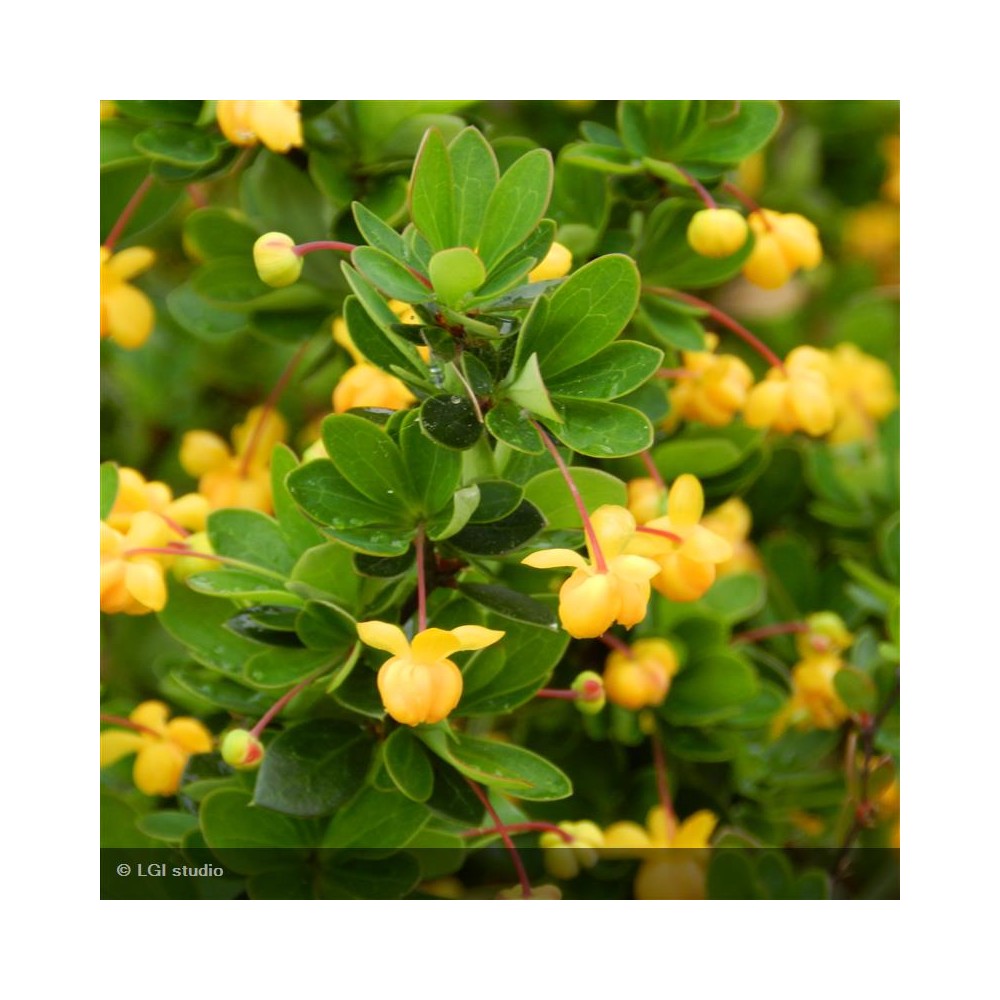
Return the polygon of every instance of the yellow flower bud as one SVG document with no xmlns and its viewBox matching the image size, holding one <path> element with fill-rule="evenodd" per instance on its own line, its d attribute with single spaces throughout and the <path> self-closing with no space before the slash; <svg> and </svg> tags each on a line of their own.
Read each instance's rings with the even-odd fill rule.
<svg viewBox="0 0 1000 1000">
<path fill-rule="evenodd" d="M 530 900 L 562 900 L 562 893 L 554 884 L 544 884 L 531 887 L 531 895 L 525 898 L 522 887 L 518 885 L 506 890 L 502 890 L 497 894 L 496 899 L 501 900 L 521 900 L 526 898 Z"/>
<path fill-rule="evenodd" d="M 695 213 L 690 222 L 687 231 L 688 244 L 700 255 L 711 258 L 722 258 L 730 256 L 742 248 L 745 243 L 749 232 L 746 220 L 739 212 L 730 208 L 703 209 Z"/>
<path fill-rule="evenodd" d="M 664 515 L 666 511 L 667 493 L 651 478 L 644 477 L 631 480 L 627 483 L 628 508 L 634 517 L 638 525 L 643 525 L 657 517 Z"/>
<path fill-rule="evenodd" d="M 801 215 L 779 213 L 768 210 L 752 213 L 748 221 L 756 239 L 754 247 L 743 269 L 744 276 L 751 282 L 765 289 L 775 289 L 786 283 L 797 269 L 813 270 L 822 260 L 822 249 L 816 227 Z"/>
<path fill-rule="evenodd" d="M 598 850 L 604 846 L 604 838 L 599 826 L 589 821 L 559 823 L 559 828 L 571 836 L 573 840 L 569 841 L 554 832 L 547 832 L 541 835 L 539 843 L 544 850 L 544 861 L 547 871 L 556 878 L 569 879 L 576 877 L 581 868 L 590 868 L 597 864 L 599 857 Z"/>
<path fill-rule="evenodd" d="M 800 346 L 790 352 L 784 364 L 784 370 L 775 367 L 768 372 L 766 379 L 751 389 L 744 408 L 744 420 L 748 426 L 756 428 L 772 427 L 783 433 L 790 433 L 800 429 L 813 436 L 824 435 L 835 425 L 835 411 L 829 378 L 831 367 L 830 358 L 823 352 L 810 346 Z"/>
<path fill-rule="evenodd" d="M 211 471 L 220 468 L 228 462 L 232 454 L 228 445 L 219 435 L 205 430 L 193 430 L 185 433 L 182 438 L 179 457 L 181 465 L 188 474 L 195 477 L 200 477 Z"/>
<path fill-rule="evenodd" d="M 679 666 L 677 655 L 673 648 L 665 639 L 639 639 L 631 647 L 631 656 L 617 650 L 612 651 L 607 659 L 604 677 L 604 683 L 608 698 L 612 703 L 633 711 L 646 707 L 662 704 L 668 693 L 672 677 L 677 673 Z"/>
<path fill-rule="evenodd" d="M 532 283 L 545 280 L 558 279 L 568 274 L 572 267 L 573 260 L 572 255 L 568 248 L 557 242 L 553 242 L 550 247 L 544 259 L 531 270 L 528 275 L 528 281 Z"/>
<path fill-rule="evenodd" d="M 302 147 L 303 140 L 298 100 L 260 101 L 244 101 L 218 100 L 216 104 L 216 118 L 222 132 L 231 143 L 240 146 L 252 146 L 259 140 L 272 151 L 284 153 L 293 147 Z"/>
<path fill-rule="evenodd" d="M 304 260 L 294 252 L 295 243 L 290 236 L 277 232 L 270 232 L 258 238 L 253 247 L 253 260 L 259 276 L 264 283 L 274 287 L 284 287 L 295 283 L 301 274 Z"/>
<path fill-rule="evenodd" d="M 149 298 L 129 281 L 150 268 L 156 259 L 153 251 L 144 247 L 132 247 L 115 254 L 105 247 L 101 247 L 100 260 L 100 339 L 108 337 L 125 349 L 139 348 L 147 340 L 155 325 L 155 310 Z"/>
<path fill-rule="evenodd" d="M 260 740 L 249 731 L 242 729 L 229 731 L 223 739 L 221 746 L 221 756 L 226 763 L 238 770 L 251 770 L 257 768 L 263 759 L 264 747 Z"/>
<path fill-rule="evenodd" d="M 599 674 L 592 671 L 584 671 L 577 676 L 570 687 L 579 695 L 574 704 L 581 713 L 588 715 L 596 715 L 604 708 L 606 701 L 604 682 Z"/>
</svg>

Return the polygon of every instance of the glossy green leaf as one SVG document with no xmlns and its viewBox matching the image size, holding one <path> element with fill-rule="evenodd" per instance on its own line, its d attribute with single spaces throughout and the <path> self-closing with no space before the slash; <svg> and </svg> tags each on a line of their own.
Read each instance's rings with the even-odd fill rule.
<svg viewBox="0 0 1000 1000">
<path fill-rule="evenodd" d="M 426 133 L 415 161 L 410 189 L 410 215 L 416 227 L 425 236 L 434 251 L 457 245 L 457 225 L 454 198 L 452 169 L 444 140 L 439 130 L 431 129 Z"/>
<path fill-rule="evenodd" d="M 183 236 L 187 248 L 203 259 L 222 257 L 249 257 L 259 233 L 240 215 L 232 210 L 215 207 L 195 209 L 184 221 Z"/>
<path fill-rule="evenodd" d="M 310 600 L 298 615 L 296 622 L 296 630 L 306 645 L 312 649 L 329 651 L 331 658 L 344 655 L 353 647 L 358 644 L 356 622 L 345 610 L 330 602 Z"/>
<path fill-rule="evenodd" d="M 325 538 L 310 520 L 301 511 L 288 491 L 285 480 L 290 473 L 299 467 L 299 463 L 294 453 L 284 444 L 278 443 L 273 450 L 270 470 L 273 502 L 276 520 L 292 551 L 299 554 L 306 549 L 323 543 Z"/>
<path fill-rule="evenodd" d="M 421 502 L 423 511 L 427 514 L 435 514 L 448 504 L 459 484 L 462 465 L 461 456 L 451 448 L 443 446 L 422 431 L 420 423 L 414 414 L 404 426 L 400 434 L 400 446 L 403 462 L 409 474 L 416 495 Z"/>
<path fill-rule="evenodd" d="M 543 375 L 548 379 L 588 360 L 616 339 L 634 313 L 639 299 L 640 275 L 632 259 L 621 254 L 611 254 L 597 259 L 582 267 L 559 285 L 549 301 L 547 309 L 532 309 L 520 334 L 515 357 L 515 366 L 520 369 L 532 354 L 537 354 Z"/>
<path fill-rule="evenodd" d="M 404 518 L 412 508 L 413 498 L 410 494 L 409 479 L 400 451 L 389 435 L 366 419 L 350 414 L 334 414 L 324 419 L 322 427 L 323 440 L 332 463 L 347 481 L 374 504 Z"/>
<path fill-rule="evenodd" d="M 295 565 L 288 585 L 290 590 L 310 598 L 328 600 L 349 611 L 357 611 L 359 599 L 359 579 L 353 569 L 353 552 L 345 546 L 333 541 L 306 551 Z"/>
<path fill-rule="evenodd" d="M 568 798 L 572 793 L 572 785 L 569 778 L 557 767 L 535 753 L 513 745 L 457 734 L 453 740 L 439 730 L 424 728 L 415 732 L 432 751 L 467 777 L 478 783 L 496 788 L 516 798 L 541 801 Z"/>
<path fill-rule="evenodd" d="M 246 509 L 228 509 L 213 511 L 208 517 L 207 530 L 213 553 L 235 559 L 282 574 L 289 573 L 295 561 L 295 557 L 283 532 L 274 519 L 258 511 Z"/>
<path fill-rule="evenodd" d="M 160 124 L 145 130 L 137 135 L 134 140 L 135 148 L 152 159 L 184 167 L 203 167 L 213 162 L 219 154 L 219 148 L 208 134 L 197 129 L 177 124 Z"/>
<path fill-rule="evenodd" d="M 483 426 L 479 420 L 471 400 L 467 396 L 450 395 L 430 397 L 424 401 L 420 408 L 420 421 L 425 433 L 436 442 L 451 449 L 462 450 L 472 447 L 481 437 Z"/>
<path fill-rule="evenodd" d="M 525 487 L 524 497 L 536 505 L 545 518 L 549 529 L 569 529 L 582 530 L 579 511 L 560 470 L 551 469 L 534 476 Z M 592 512 L 602 505 L 608 504 L 622 506 L 627 506 L 627 492 L 624 482 L 601 470 L 582 467 L 570 467 L 570 474 L 582 497 L 585 507 Z"/>
<path fill-rule="evenodd" d="M 545 447 L 537 431 L 531 422 L 530 417 L 522 408 L 510 401 L 502 401 L 487 412 L 485 423 L 489 431 L 496 439 L 517 450 L 529 454 L 539 454 L 544 453 Z"/>
<path fill-rule="evenodd" d="M 463 245 L 439 251 L 432 257 L 429 266 L 429 274 L 436 297 L 447 306 L 456 307 L 467 297 L 482 285 L 486 277 L 486 272 L 482 262 L 474 251 Z"/>
<path fill-rule="evenodd" d="M 451 538 L 466 526 L 479 503 L 479 492 L 476 484 L 456 491 L 447 506 L 427 523 L 427 535 L 435 542 Z"/>
<path fill-rule="evenodd" d="M 372 743 L 368 735 L 358 726 L 327 719 L 313 719 L 287 729 L 268 745 L 258 773 L 252 804 L 303 818 L 330 814 L 355 795 L 364 783 L 371 755 Z"/>
<path fill-rule="evenodd" d="M 315 186 L 307 172 L 299 168 L 290 157 L 260 149 L 240 179 L 240 198 L 245 215 L 260 228 L 260 232 L 276 231 L 286 233 L 299 243 L 321 238 L 328 232 L 333 220 L 333 207 Z M 318 268 L 331 275 L 336 273 L 336 261 L 331 253 L 324 259 L 306 264 L 307 268 Z"/>
<path fill-rule="evenodd" d="M 450 543 L 457 548 L 470 554 L 487 556 L 502 555 L 520 548 L 541 531 L 545 523 L 541 514 L 533 504 L 525 500 L 510 514 L 494 522 L 482 524 L 470 523 L 450 539 Z"/>
<path fill-rule="evenodd" d="M 432 297 L 433 292 L 422 283 L 404 266 L 384 251 L 363 245 L 352 252 L 351 259 L 355 267 L 378 289 L 389 297 L 412 303 L 423 302 Z"/>
<path fill-rule="evenodd" d="M 748 619 L 763 608 L 766 598 L 766 589 L 763 578 L 758 574 L 748 573 L 723 576 L 715 581 L 700 603 L 723 616 L 727 622 L 734 623 Z"/>
<path fill-rule="evenodd" d="M 396 854 L 389 857 L 376 860 L 353 858 L 346 860 L 340 865 L 326 870 L 321 877 L 322 898 L 339 899 L 387 900 L 404 898 L 421 882 L 422 874 L 418 861 L 408 854 Z"/>
<path fill-rule="evenodd" d="M 478 246 L 486 210 L 491 195 L 499 179 L 499 169 L 495 155 L 489 144 L 478 130 L 470 127 L 463 130 L 451 142 L 449 150 L 454 186 L 455 237 L 458 245 L 469 247 Z"/>
<path fill-rule="evenodd" d="M 245 685 L 234 679 L 223 676 L 211 670 L 191 665 L 187 665 L 170 673 L 170 679 L 183 689 L 225 711 L 251 716 L 261 716 L 273 703 L 274 699 L 271 693 L 257 690 Z"/>
<path fill-rule="evenodd" d="M 776 131 L 781 120 L 781 109 L 777 101 L 738 101 L 733 112 L 713 121 L 706 122 L 681 148 L 683 159 L 689 162 L 698 162 L 725 165 L 735 165 L 763 147 Z"/>
<path fill-rule="evenodd" d="M 404 260 L 406 256 L 405 242 L 402 236 L 373 212 L 360 202 L 355 201 L 352 205 L 352 212 L 359 230 L 369 245 L 386 253 L 397 260 Z"/>
<path fill-rule="evenodd" d="M 480 241 L 477 249 L 488 271 L 530 235 L 541 220 L 550 197 L 553 179 L 553 164 L 551 154 L 545 149 L 534 149 L 524 154 L 503 174 L 488 201 L 483 218 Z"/>
<path fill-rule="evenodd" d="M 416 802 L 397 791 L 383 793 L 367 785 L 335 815 L 323 838 L 322 846 L 332 848 L 380 849 L 404 847 L 428 821 L 430 814 L 426 806 Z"/>
<path fill-rule="evenodd" d="M 245 312 L 228 309 L 212 303 L 197 292 L 191 282 L 184 282 L 169 292 L 165 300 L 168 311 L 173 319 L 186 331 L 200 340 L 210 343 L 227 343 L 240 333 L 246 330 L 248 322 Z"/>
<path fill-rule="evenodd" d="M 589 143 L 575 143 L 566 147 L 563 154 L 568 163 L 614 175 L 632 175 L 642 172 L 642 166 L 631 153 L 619 146 L 591 142 Z"/>
<path fill-rule="evenodd" d="M 674 678 L 664 713 L 670 723 L 676 725 L 704 725 L 733 715 L 740 705 L 754 697 L 760 688 L 755 671 L 742 657 L 727 651 L 717 651 L 701 657 L 689 664 Z"/>
<path fill-rule="evenodd" d="M 243 679 L 248 683 L 261 688 L 275 689 L 284 688 L 296 683 L 326 667 L 333 668 L 338 661 L 335 653 L 327 650 L 276 648 L 270 648 L 256 654 L 246 661 L 243 671 Z"/>
<path fill-rule="evenodd" d="M 383 747 L 383 762 L 385 767 L 396 786 L 406 797 L 418 802 L 426 802 L 432 794 L 434 785 L 434 775 L 431 763 L 421 742 L 415 738 L 409 728 L 401 727 L 393 732 L 386 741 Z"/>
<path fill-rule="evenodd" d="M 553 401 L 563 420 L 560 424 L 546 423 L 549 432 L 575 451 L 585 455 L 600 458 L 624 457 L 648 449 L 653 441 L 653 428 L 648 418 L 638 410 L 616 403 L 566 399 L 557 396 Z"/>
<path fill-rule="evenodd" d="M 478 482 L 480 501 L 470 520 L 475 523 L 486 523 L 498 520 L 515 510 L 523 498 L 523 489 L 514 483 L 503 480 L 488 480 Z"/>
<path fill-rule="evenodd" d="M 557 629 L 558 625 L 555 613 L 549 606 L 527 595 L 503 586 L 488 584 L 465 583 L 458 586 L 459 591 L 478 603 L 505 618 L 549 629 Z"/>
<path fill-rule="evenodd" d="M 353 343 L 366 359 L 384 370 L 389 370 L 396 366 L 417 374 L 426 374 L 415 348 L 402 338 L 392 332 L 387 326 L 376 322 L 358 298 L 351 296 L 345 300 L 343 308 L 344 318 Z M 396 318 L 392 316 L 389 322 L 395 322 Z"/>
<path fill-rule="evenodd" d="M 648 296 L 643 300 L 639 315 L 642 321 L 659 342 L 667 347 L 685 351 L 702 351 L 706 348 L 704 330 L 699 320 L 688 311 L 675 308 L 670 301 L 657 297 Z"/>
<path fill-rule="evenodd" d="M 518 372 L 516 378 L 503 388 L 503 393 L 506 398 L 534 415 L 558 422 L 561 418 L 553 407 L 540 370 L 537 355 L 532 354 Z"/>
<path fill-rule="evenodd" d="M 137 826 L 141 833 L 156 840 L 172 843 L 180 843 L 185 836 L 193 830 L 198 829 L 198 817 L 190 813 L 173 810 L 164 810 L 141 816 L 137 821 Z"/>
<path fill-rule="evenodd" d="M 613 343 L 582 364 L 563 371 L 546 379 L 546 387 L 553 396 L 593 400 L 611 400 L 632 392 L 653 376 L 663 363 L 663 352 L 654 347 L 632 341 L 621 340 Z"/>
</svg>

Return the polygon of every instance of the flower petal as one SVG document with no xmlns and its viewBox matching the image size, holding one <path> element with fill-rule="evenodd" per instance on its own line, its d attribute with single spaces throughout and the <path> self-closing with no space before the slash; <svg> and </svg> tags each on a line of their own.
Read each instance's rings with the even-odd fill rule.
<svg viewBox="0 0 1000 1000">
<path fill-rule="evenodd" d="M 167 602 L 167 593 L 162 566 L 150 559 L 132 560 L 127 566 L 125 573 L 125 587 L 129 594 L 141 605 L 154 611 L 161 611 Z"/>
<path fill-rule="evenodd" d="M 610 564 L 609 568 L 611 573 L 625 581 L 635 584 L 646 583 L 660 572 L 660 566 L 654 560 L 636 555 L 623 555 L 615 558 Z"/>
<path fill-rule="evenodd" d="M 671 846 L 675 848 L 704 848 L 708 846 L 708 842 L 718 823 L 718 818 L 714 813 L 708 810 L 700 810 L 687 818 L 682 822 L 673 839 Z"/>
<path fill-rule="evenodd" d="M 165 732 L 169 709 L 165 703 L 155 700 L 151 700 L 141 703 L 129 715 L 129 720 L 161 735 Z"/>
<path fill-rule="evenodd" d="M 627 508 L 615 505 L 603 505 L 591 514 L 591 521 L 601 547 L 602 552 L 606 559 L 610 560 L 622 552 L 636 530 L 635 518 Z"/>
<path fill-rule="evenodd" d="M 580 569 L 586 569 L 588 565 L 587 561 L 577 552 L 567 549 L 547 549 L 532 553 L 520 561 L 533 568 L 548 569 L 559 567 L 570 567 Z"/>
<path fill-rule="evenodd" d="M 616 579 L 606 574 L 590 575 L 578 569 L 563 585 L 560 591 L 559 616 L 564 629 L 576 638 L 595 638 L 607 630 L 615 621 L 621 606 L 621 597 Z"/>
<path fill-rule="evenodd" d="M 171 720 L 166 727 L 166 737 L 190 754 L 211 752 L 213 746 L 213 739 L 211 734 L 208 730 L 199 720 L 188 717 L 181 717 Z"/>
<path fill-rule="evenodd" d="M 396 625 L 376 620 L 359 622 L 357 626 L 358 635 L 362 642 L 374 648 L 393 653 L 397 657 L 409 657 L 410 645 L 403 631 Z"/>
<path fill-rule="evenodd" d="M 140 733 L 116 729 L 109 729 L 101 732 L 100 737 L 100 767 L 104 768 L 113 764 L 127 755 L 135 753 L 144 745 L 145 741 Z"/>
<path fill-rule="evenodd" d="M 678 551 L 681 556 L 696 561 L 703 562 L 720 563 L 732 557 L 732 546 L 728 541 L 719 535 L 700 525 L 695 525 Z"/>
<path fill-rule="evenodd" d="M 155 320 L 155 314 L 151 301 L 144 293 L 130 285 L 123 284 L 106 293 L 103 298 L 108 334 L 116 343 L 127 349 L 133 349 L 142 345 L 152 332 Z"/>
<path fill-rule="evenodd" d="M 147 247 L 137 246 L 121 251 L 113 256 L 107 261 L 106 268 L 109 275 L 120 281 L 126 281 L 148 270 L 155 263 L 155 253 Z"/>
<path fill-rule="evenodd" d="M 465 650 L 482 649 L 497 642 L 506 635 L 505 631 L 489 629 L 481 626 L 473 625 L 460 626 L 452 630 L 452 634 L 458 638 L 461 644 L 460 649 Z"/>
<path fill-rule="evenodd" d="M 680 528 L 688 527 L 697 524 L 701 517 L 704 509 L 704 494 L 701 484 L 697 478 L 690 474 L 683 474 L 676 479 L 670 489 L 668 497 L 668 506 L 669 516 L 672 523 Z"/>
<path fill-rule="evenodd" d="M 419 633 L 414 637 L 411 648 L 411 655 L 413 660 L 425 664 L 433 664 L 446 658 L 461 648 L 461 640 L 451 632 L 438 628 L 429 628 Z"/>
<path fill-rule="evenodd" d="M 145 794 L 166 796 L 173 795 L 178 789 L 187 756 L 178 746 L 166 741 L 146 745 L 139 753 L 133 769 L 133 779 L 138 789 Z"/>
</svg>

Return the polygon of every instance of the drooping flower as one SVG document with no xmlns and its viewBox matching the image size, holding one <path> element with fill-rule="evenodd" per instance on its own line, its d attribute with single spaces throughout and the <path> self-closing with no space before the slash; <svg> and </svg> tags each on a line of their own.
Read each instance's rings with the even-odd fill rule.
<svg viewBox="0 0 1000 1000">
<path fill-rule="evenodd" d="M 184 769 L 191 755 L 210 752 L 213 746 L 212 735 L 200 721 L 189 717 L 179 717 L 168 721 L 169 708 L 163 702 L 148 701 L 139 705 L 130 713 L 129 720 L 142 730 L 114 728 L 104 729 L 101 734 L 101 768 L 106 767 L 131 754 L 136 754 L 133 777 L 136 787 L 146 795 L 170 796 L 177 792 Z"/>
<path fill-rule="evenodd" d="M 670 422 L 674 424 L 678 419 L 695 420 L 713 427 L 727 426 L 743 406 L 754 380 L 752 371 L 742 360 L 734 355 L 714 353 L 719 339 L 710 333 L 706 338 L 707 351 L 682 351 L 682 363 L 686 376 L 678 379 L 670 391 Z"/>
<path fill-rule="evenodd" d="M 134 349 L 143 345 L 151 333 L 155 323 L 155 311 L 149 298 L 130 283 L 131 279 L 148 270 L 156 260 L 153 251 L 144 247 L 131 247 L 116 254 L 102 245 L 100 257 L 100 337 L 111 339 L 125 349 Z"/>
<path fill-rule="evenodd" d="M 207 499 L 196 493 L 187 494 L 174 500 L 170 486 L 160 481 L 147 481 L 140 471 L 121 466 L 118 470 L 118 486 L 114 504 L 106 520 L 107 524 L 119 532 L 128 532 L 134 516 L 139 512 L 148 511 L 161 515 L 185 529 L 195 531 L 204 529 L 209 507 Z"/>
<path fill-rule="evenodd" d="M 837 419 L 827 438 L 835 444 L 874 438 L 876 424 L 894 411 L 899 401 L 891 369 L 881 360 L 865 353 L 851 343 L 841 343 L 830 354 L 829 381 Z"/>
<path fill-rule="evenodd" d="M 160 517 L 150 511 L 140 511 L 133 516 L 131 525 L 126 533 L 119 532 L 105 522 L 101 523 L 100 609 L 107 613 L 122 613 L 138 615 L 161 610 L 166 605 L 167 593 L 164 578 L 164 557 L 154 554 L 148 554 L 140 551 L 149 548 L 161 548 L 176 539 L 166 522 Z"/>
<path fill-rule="evenodd" d="M 750 215 L 749 224 L 755 236 L 755 244 L 743 269 L 743 274 L 750 282 L 766 289 L 776 289 L 785 284 L 798 269 L 811 270 L 818 266 L 822 259 L 822 248 L 815 225 L 803 216 L 793 213 L 785 214 L 765 209 Z"/>
<path fill-rule="evenodd" d="M 788 702 L 771 723 L 771 737 L 777 737 L 791 725 L 799 729 L 836 729 L 849 717 L 850 712 L 837 693 L 833 680 L 844 664 L 838 655 L 832 653 L 805 658 L 793 667 L 791 676 L 792 692 Z"/>
<path fill-rule="evenodd" d="M 539 842 L 542 849 L 545 867 L 549 874 L 559 879 L 571 879 L 576 877 L 582 868 L 593 868 L 599 860 L 598 850 L 604 846 L 604 839 L 601 829 L 593 822 L 585 820 L 577 822 L 562 822 L 557 825 L 573 838 L 569 841 L 552 831 L 542 833 Z"/>
<path fill-rule="evenodd" d="M 675 480 L 668 494 L 666 515 L 649 522 L 636 532 L 629 544 L 628 551 L 655 561 L 659 571 L 652 579 L 652 586 L 667 598 L 677 601 L 693 601 L 701 597 L 716 579 L 716 566 L 732 557 L 732 547 L 726 540 L 699 523 L 704 509 L 704 493 L 700 483 L 694 475 L 684 474 Z"/>
<path fill-rule="evenodd" d="M 269 149 L 283 154 L 293 147 L 302 147 L 303 140 L 298 100 L 270 101 L 241 101 L 219 100 L 216 104 L 216 117 L 220 128 L 227 139 L 236 146 L 252 146 L 259 140 Z"/>
<path fill-rule="evenodd" d="M 459 703 L 463 686 L 461 670 L 449 657 L 459 651 L 482 649 L 500 640 L 506 632 L 475 625 L 460 626 L 451 630 L 431 628 L 420 631 L 410 643 L 399 625 L 374 620 L 357 623 L 358 635 L 365 644 L 393 654 L 379 669 L 377 683 L 385 710 L 397 721 L 410 726 L 436 723 L 447 717 Z"/>
<path fill-rule="evenodd" d="M 794 348 L 785 360 L 783 368 L 773 367 L 764 379 L 750 390 L 744 409 L 744 419 L 747 425 L 754 428 L 772 428 L 783 433 L 791 433 L 800 429 L 813 436 L 825 435 L 834 427 L 836 415 L 830 383 L 831 365 L 829 354 L 806 345 Z"/>
<path fill-rule="evenodd" d="M 545 569 L 570 566 L 574 571 L 561 587 L 559 597 L 559 616 L 564 629 L 576 638 L 596 638 L 617 622 L 629 628 L 644 619 L 650 595 L 650 580 L 660 570 L 656 562 L 637 554 L 625 553 L 635 534 L 637 524 L 631 513 L 624 506 L 604 505 L 589 516 L 601 552 L 596 553 L 587 538 L 588 559 L 570 549 L 552 549 L 535 552 L 523 559 L 523 563 L 534 568 Z"/>
<path fill-rule="evenodd" d="M 688 226 L 687 239 L 690 246 L 697 254 L 710 258 L 724 258 L 732 255 L 742 248 L 746 242 L 749 232 L 746 220 L 738 211 L 730 208 L 706 208 L 694 214 Z"/>
<path fill-rule="evenodd" d="M 638 639 L 630 646 L 630 654 L 619 650 L 612 650 L 606 661 L 604 683 L 608 699 L 614 704 L 633 711 L 662 704 L 668 694 L 672 678 L 680 667 L 675 649 L 666 640 L 657 638 Z"/>
</svg>

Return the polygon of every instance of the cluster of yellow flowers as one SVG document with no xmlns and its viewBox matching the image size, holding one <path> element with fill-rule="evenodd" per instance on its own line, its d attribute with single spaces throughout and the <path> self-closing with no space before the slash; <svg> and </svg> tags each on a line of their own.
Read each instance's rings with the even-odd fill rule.
<svg viewBox="0 0 1000 1000">
<path fill-rule="evenodd" d="M 221 131 L 230 142 L 238 146 L 253 146 L 259 141 L 272 151 L 284 153 L 293 147 L 302 147 L 303 140 L 298 100 L 270 101 L 242 101 L 220 100 L 216 102 L 216 118 Z"/>
<path fill-rule="evenodd" d="M 152 332 L 155 322 L 155 311 L 149 297 L 130 283 L 132 279 L 148 270 L 156 260 L 152 250 L 140 246 L 132 247 L 114 254 L 106 247 L 102 246 L 100 256 L 100 339 L 109 338 L 123 348 L 136 349 L 144 344 Z"/>
<path fill-rule="evenodd" d="M 170 796 L 177 792 L 184 769 L 191 754 L 209 753 L 215 744 L 212 735 L 200 721 L 189 717 L 179 717 L 168 721 L 169 709 L 163 702 L 147 701 L 136 707 L 129 715 L 130 728 L 110 728 L 102 731 L 100 741 L 100 767 L 104 768 L 129 755 L 136 754 L 132 777 L 137 788 L 146 795 Z"/>
<path fill-rule="evenodd" d="M 100 608 L 107 613 L 145 614 L 162 609 L 166 602 L 165 570 L 174 560 L 173 556 L 143 551 L 162 548 L 182 540 L 188 546 L 198 535 L 187 535 L 188 530 L 202 534 L 209 509 L 208 500 L 196 492 L 174 499 L 170 487 L 161 482 L 147 482 L 139 471 L 122 467 L 118 472 L 118 489 L 115 502 L 106 520 L 101 522 Z"/>
<path fill-rule="evenodd" d="M 558 825 L 571 839 L 567 839 L 554 832 L 545 832 L 540 838 L 546 868 L 555 878 L 568 879 L 576 877 L 582 868 L 593 868 L 602 857 L 638 859 L 642 862 L 637 872 L 634 888 L 636 899 L 702 899 L 705 895 L 705 875 L 709 859 L 709 842 L 719 819 L 709 810 L 696 812 L 681 823 L 661 805 L 649 811 L 645 827 L 631 821 L 618 821 L 604 830 L 591 821 L 563 822 Z"/>
<path fill-rule="evenodd" d="M 180 452 L 180 463 L 188 474 L 199 479 L 198 491 L 206 500 L 210 510 L 235 507 L 256 509 L 270 514 L 272 508 L 270 473 L 270 459 L 274 446 L 287 438 L 287 423 L 275 410 L 257 406 L 249 411 L 245 421 L 232 430 L 232 449 L 223 438 L 213 432 L 202 430 L 189 431 L 183 435 Z"/>
<path fill-rule="evenodd" d="M 683 351 L 681 357 L 684 375 L 670 391 L 670 412 L 666 426 L 672 428 L 681 420 L 696 420 L 714 428 L 728 425 L 745 404 L 748 392 L 754 381 L 753 373 L 747 364 L 735 355 L 715 353 L 719 338 L 712 333 L 705 336 L 707 351 Z"/>
<path fill-rule="evenodd" d="M 676 652 L 669 642 L 660 638 L 639 639 L 631 645 L 629 651 L 614 649 L 606 660 L 603 682 L 607 698 L 614 704 L 633 711 L 662 704 L 667 697 L 672 679 L 679 669 L 679 661 Z"/>
<path fill-rule="evenodd" d="M 793 667 L 791 680 L 792 691 L 789 701 L 772 722 L 772 736 L 777 737 L 791 725 L 801 729 L 834 729 L 847 719 L 850 713 L 837 694 L 833 680 L 844 664 L 840 654 L 852 644 L 853 637 L 839 617 L 832 612 L 822 612 L 810 616 L 807 620 L 808 630 L 796 636 L 796 647 L 802 659 Z"/>
</svg>

